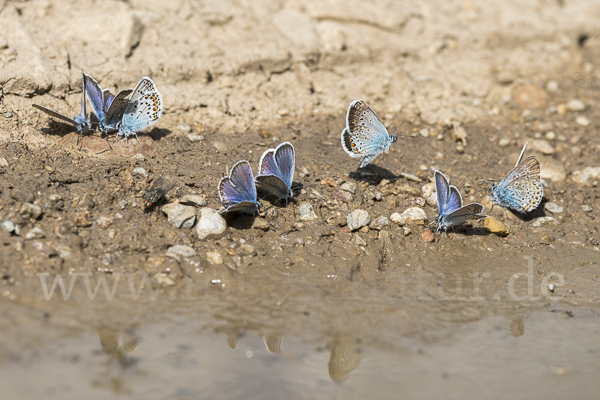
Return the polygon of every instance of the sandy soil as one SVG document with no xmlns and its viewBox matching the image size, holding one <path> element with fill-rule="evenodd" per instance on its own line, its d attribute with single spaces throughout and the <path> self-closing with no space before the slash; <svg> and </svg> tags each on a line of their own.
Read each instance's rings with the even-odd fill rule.
<svg viewBox="0 0 600 400">
<path fill-rule="evenodd" d="M 10 232 L 0 229 L 1 316 L 0 383 L 10 398 L 270 398 L 365 398 L 368 394 L 383 398 L 565 398 L 595 398 L 597 392 L 599 283 L 600 138 L 598 133 L 600 70 L 600 1 L 411 2 L 305 1 L 0 1 L 0 220 L 16 226 Z M 290 140 L 296 148 L 296 180 L 305 186 L 295 202 L 285 206 L 268 203 L 258 218 L 231 218 L 224 237 L 201 241 L 193 228 L 174 228 L 159 207 L 144 211 L 141 195 L 160 177 L 173 186 L 167 202 L 179 203 L 185 195 L 204 195 L 210 208 L 220 208 L 216 183 L 237 160 L 248 159 L 255 168 L 264 150 Z M 513 165 L 525 141 L 541 162 L 545 191 L 541 208 L 524 218 L 495 207 L 487 212 L 510 228 L 509 236 L 492 235 L 480 221 L 427 242 L 428 228 L 422 224 L 371 226 L 352 233 L 346 225 L 348 212 L 365 209 L 374 221 L 417 206 L 432 220 L 438 210 L 426 198 L 434 169 L 441 169 L 469 200 L 487 203 L 492 181 L 499 181 Z M 85 136 L 78 150 L 77 134 L 31 107 L 33 101 L 71 116 L 79 113 L 81 68 L 111 90 L 132 87 L 144 74 L 152 77 L 162 94 L 166 111 L 157 125 L 127 145 L 123 140 L 111 146 L 100 136 Z M 416 138 L 400 138 L 391 151 L 360 171 L 338 144 L 348 103 L 360 97 L 369 103 L 392 132 Z M 302 222 L 299 204 L 310 203 L 317 219 Z M 57 277 L 72 291 L 66 300 L 54 282 Z M 189 246 L 190 254 L 173 252 L 174 245 Z M 346 183 L 356 184 L 356 193 L 348 192 Z"/>
</svg>

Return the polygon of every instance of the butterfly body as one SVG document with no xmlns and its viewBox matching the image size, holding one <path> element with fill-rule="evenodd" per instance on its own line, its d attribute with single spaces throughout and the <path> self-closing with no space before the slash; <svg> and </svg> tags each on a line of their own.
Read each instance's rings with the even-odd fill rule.
<svg viewBox="0 0 600 400">
<path fill-rule="evenodd" d="M 127 103 L 121 120 L 117 125 L 118 131 L 117 135 L 126 137 L 127 138 L 133 135 L 137 138 L 137 133 L 153 125 L 162 116 L 163 106 L 162 98 L 152 79 L 148 77 L 143 77 L 138 83 L 134 89 L 130 99 Z M 114 99 L 113 104 L 118 100 Z"/>
<path fill-rule="evenodd" d="M 242 213 L 253 214 L 257 212 L 260 204 L 257 200 L 257 195 L 255 183 L 250 165 L 247 161 L 243 160 L 236 163 L 231 169 L 229 176 L 222 178 L 219 183 L 218 190 L 221 202 L 225 208 L 219 211 L 223 213 L 237 212 Z"/>
<path fill-rule="evenodd" d="M 363 168 L 371 162 L 376 157 L 380 154 L 388 150 L 397 139 L 397 135 L 390 135 L 382 122 L 372 109 L 363 100 L 355 100 L 349 106 L 346 118 L 346 126 L 341 134 L 341 141 L 342 147 L 347 154 L 354 158 L 363 157 L 358 168 Z"/>
<path fill-rule="evenodd" d="M 435 178 L 436 190 L 438 205 L 438 216 L 434 222 L 437 223 L 437 231 L 442 230 L 446 231 L 453 227 L 461 225 L 470 220 L 486 217 L 483 214 L 485 207 L 478 203 L 471 203 L 463 206 L 463 199 L 458 189 L 454 185 L 449 185 L 448 180 L 444 174 L 439 171 L 435 171 L 434 178 Z"/>
<path fill-rule="evenodd" d="M 508 208 L 521 213 L 526 213 L 531 211 L 538 207 L 543 197 L 543 187 L 540 178 L 540 166 L 539 162 L 535 156 L 531 156 L 521 162 L 524 153 L 528 143 L 526 143 L 515 166 L 499 184 L 492 187 L 493 199 L 496 203 L 503 207 Z"/>
<path fill-rule="evenodd" d="M 293 182 L 295 163 L 295 151 L 293 145 L 287 141 L 279 145 L 274 149 L 269 149 L 265 151 L 261 157 L 259 164 L 259 173 L 255 178 L 258 188 L 263 191 L 278 198 L 287 200 L 294 198 L 294 193 L 291 187 Z"/>
</svg>

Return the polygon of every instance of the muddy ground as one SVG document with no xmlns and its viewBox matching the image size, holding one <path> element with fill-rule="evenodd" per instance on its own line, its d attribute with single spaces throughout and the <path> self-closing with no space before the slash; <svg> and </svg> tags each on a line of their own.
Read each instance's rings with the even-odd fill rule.
<svg viewBox="0 0 600 400">
<path fill-rule="evenodd" d="M 600 139 L 598 133 L 600 72 L 599 1 L 413 2 L 282 1 L 225 2 L 177 1 L 0 1 L 0 244 L 1 306 L 0 381 L 6 398 L 367 398 L 596 398 L 598 390 L 599 279 Z M 237 160 L 247 159 L 255 169 L 262 153 L 283 141 L 292 141 L 296 150 L 296 181 L 305 186 L 288 206 L 264 201 L 260 217 L 229 217 L 227 233 L 219 239 L 200 240 L 194 228 L 174 228 L 160 209 L 144 210 L 142 196 L 158 177 L 173 185 L 166 202 L 177 203 L 186 195 L 204 195 L 210 208 L 221 208 L 216 183 Z M 510 228 L 509 236 L 493 235 L 479 221 L 428 241 L 427 222 L 366 227 L 352 233 L 346 225 L 348 212 L 362 208 L 374 220 L 420 206 L 432 221 L 438 210 L 425 196 L 435 168 L 444 172 L 469 201 L 488 203 L 491 185 L 512 168 L 525 141 L 541 163 L 545 199 L 539 209 L 524 218 L 495 207 L 485 211 Z M 166 111 L 157 125 L 128 143 L 86 134 L 79 147 L 77 133 L 30 107 L 33 101 L 71 116 L 79 113 L 81 68 L 111 89 L 131 88 L 144 74 L 153 78 L 163 96 Z M 348 104 L 359 97 L 370 103 L 391 132 L 406 136 L 364 170 L 342 151 L 339 140 Z M 309 202 L 317 219 L 302 222 L 299 204 Z M 187 254 L 172 251 L 175 245 L 188 246 Z"/>
</svg>

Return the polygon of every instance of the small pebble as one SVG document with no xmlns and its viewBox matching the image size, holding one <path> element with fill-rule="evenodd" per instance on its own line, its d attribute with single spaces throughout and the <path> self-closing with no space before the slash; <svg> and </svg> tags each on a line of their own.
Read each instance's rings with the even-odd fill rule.
<svg viewBox="0 0 600 400">
<path fill-rule="evenodd" d="M 207 252 L 206 255 L 206 259 L 213 264 L 223 264 L 223 260 L 222 255 L 218 252 Z"/>
<path fill-rule="evenodd" d="M 390 222 L 388 218 L 384 216 L 380 216 L 380 217 L 374 220 L 370 223 L 369 227 L 376 230 L 380 230 L 384 227 L 390 225 Z"/>
<path fill-rule="evenodd" d="M 191 206 L 187 206 L 179 204 L 170 203 L 165 205 L 161 207 L 161 211 L 168 217 L 168 221 L 171 225 L 177 229 L 184 228 L 192 228 L 196 220 L 196 212 L 195 208 Z"/>
<path fill-rule="evenodd" d="M 352 202 L 353 200 L 353 195 L 350 193 L 346 191 L 342 191 L 338 189 L 335 189 L 332 194 L 333 198 L 339 201 L 346 203 Z"/>
<path fill-rule="evenodd" d="M 550 131 L 545 134 L 545 138 L 548 140 L 554 140 L 556 138 L 556 134 L 554 132 Z"/>
<path fill-rule="evenodd" d="M 558 82 L 554 80 L 551 80 L 547 82 L 546 86 L 546 90 L 549 92 L 557 92 L 559 88 Z"/>
<path fill-rule="evenodd" d="M 484 225 L 487 230 L 499 236 L 509 236 L 510 232 L 509 228 L 504 224 L 492 216 L 488 216 L 484 221 Z"/>
<path fill-rule="evenodd" d="M 411 187 L 411 186 L 407 184 L 403 184 L 398 187 L 398 192 L 408 194 L 414 196 L 419 196 L 421 195 L 421 191 L 419 189 Z"/>
<path fill-rule="evenodd" d="M 401 214 L 395 213 L 390 216 L 390 220 L 396 223 L 401 226 L 408 224 L 424 225 L 427 218 L 425 211 L 421 208 L 417 207 L 411 207 L 406 210 Z"/>
<path fill-rule="evenodd" d="M 431 230 L 429 229 L 426 230 L 421 233 L 421 237 L 422 241 L 429 242 L 433 242 L 435 238 L 435 237 Z"/>
<path fill-rule="evenodd" d="M 426 138 L 429 137 L 430 131 L 429 133 L 429 129 L 424 128 L 419 131 L 419 133 L 421 136 Z"/>
<path fill-rule="evenodd" d="M 351 182 L 346 182 L 341 185 L 340 184 L 340 189 L 344 191 L 348 192 L 352 194 L 356 194 L 357 190 L 357 186 L 355 183 Z"/>
<path fill-rule="evenodd" d="M 41 228 L 37 227 L 34 227 L 33 229 L 26 234 L 24 238 L 28 240 L 35 239 L 40 239 L 45 237 L 45 233 L 44 232 Z"/>
<path fill-rule="evenodd" d="M 411 234 L 412 232 L 412 231 L 409 227 L 405 226 L 403 228 L 403 232 L 404 236 L 407 236 Z"/>
<path fill-rule="evenodd" d="M 42 215 L 42 210 L 40 206 L 29 203 L 23 203 L 19 212 L 19 214 L 26 217 L 26 218 L 37 219 Z"/>
<path fill-rule="evenodd" d="M 355 239 L 355 243 L 360 246 L 364 246 L 368 244 L 367 243 L 360 235 L 356 234 Z"/>
<path fill-rule="evenodd" d="M 311 203 L 307 202 L 302 202 L 299 207 L 298 209 L 300 216 L 299 220 L 307 222 L 316 220 L 319 218 L 315 212 Z"/>
<path fill-rule="evenodd" d="M 530 149 L 535 150 L 542 152 L 543 154 L 550 155 L 555 153 L 555 150 L 550 143 L 545 140 L 538 139 L 534 140 L 530 143 Z"/>
<path fill-rule="evenodd" d="M 188 134 L 187 137 L 189 141 L 193 142 L 197 142 L 204 141 L 204 136 L 196 134 Z"/>
<path fill-rule="evenodd" d="M 266 219 L 262 218 L 256 218 L 253 223 L 252 228 L 264 231 L 266 232 L 267 231 L 270 229 L 270 225 Z"/>
<path fill-rule="evenodd" d="M 145 177 L 147 176 L 147 172 L 144 168 L 140 167 L 136 167 L 132 172 L 133 174 L 140 175 Z"/>
<path fill-rule="evenodd" d="M 167 256 L 178 255 L 185 257 L 191 257 L 197 254 L 195 250 L 192 247 L 184 245 L 175 245 L 168 248 L 166 254 Z"/>
<path fill-rule="evenodd" d="M 544 208 L 548 211 L 554 214 L 561 213 L 564 211 L 564 207 L 561 206 L 553 202 L 547 202 Z"/>
<path fill-rule="evenodd" d="M 105 216 L 101 216 L 97 218 L 95 222 L 98 227 L 102 229 L 105 229 L 113 223 L 113 218 Z"/>
<path fill-rule="evenodd" d="M 499 146 L 501 147 L 505 147 L 509 145 L 510 143 L 510 139 L 508 138 L 501 138 L 498 143 Z"/>
<path fill-rule="evenodd" d="M 574 182 L 585 185 L 592 183 L 596 179 L 600 176 L 600 167 L 588 167 L 583 170 L 573 172 L 573 176 L 572 178 Z"/>
<path fill-rule="evenodd" d="M 583 212 L 588 213 L 593 211 L 593 207 L 590 205 L 585 204 L 580 206 Z"/>
<path fill-rule="evenodd" d="M 5 157 L 4 159 L 3 157 L 1 158 L 0 159 L 0 167 L 7 167 L 9 166 L 8 162 Z"/>
<path fill-rule="evenodd" d="M 193 195 L 187 194 L 189 195 L 185 195 L 180 199 L 180 203 L 189 204 L 191 204 L 195 206 L 202 207 L 206 206 L 208 203 L 207 199 L 205 195 Z"/>
<path fill-rule="evenodd" d="M 589 126 L 591 122 L 590 121 L 587 117 L 583 116 L 578 116 L 576 119 L 576 123 L 581 126 L 585 127 Z"/>
<path fill-rule="evenodd" d="M 257 253 L 256 249 L 251 245 L 244 243 L 237 249 L 236 254 L 240 256 L 255 256 Z"/>
<path fill-rule="evenodd" d="M 224 219 L 218 212 L 210 208 L 204 208 L 200 210 L 200 216 L 196 228 L 196 232 L 200 240 L 211 240 L 220 238 L 225 234 L 227 227 L 226 221 Z"/>
<path fill-rule="evenodd" d="M 553 293 L 554 293 L 555 286 L 553 285 L 555 284 L 549 284 L 548 287 L 549 291 Z"/>
<path fill-rule="evenodd" d="M 531 225 L 533 227 L 540 227 L 546 225 L 557 225 L 559 224 L 557 220 L 552 217 L 541 217 L 534 220 Z"/>
<path fill-rule="evenodd" d="M 577 99 L 573 99 L 573 100 L 568 101 L 566 105 L 571 111 L 581 111 L 585 110 L 586 106 L 585 105 L 582 101 Z"/>
<path fill-rule="evenodd" d="M 15 224 L 11 221 L 9 220 L 5 220 L 0 223 L 0 229 L 1 229 L 6 232 L 10 233 L 14 232 L 15 228 Z"/>
<path fill-rule="evenodd" d="M 181 131 L 187 133 L 191 132 L 191 127 L 185 124 L 180 124 L 176 127 Z"/>
<path fill-rule="evenodd" d="M 371 222 L 371 218 L 368 213 L 369 212 L 359 209 L 355 210 L 347 216 L 347 225 L 350 230 L 354 231 L 359 229 L 367 225 Z"/>
</svg>

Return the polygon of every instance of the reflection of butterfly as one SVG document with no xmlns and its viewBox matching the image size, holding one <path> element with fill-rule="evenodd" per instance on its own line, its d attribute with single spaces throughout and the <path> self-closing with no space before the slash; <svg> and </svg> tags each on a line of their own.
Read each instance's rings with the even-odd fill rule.
<svg viewBox="0 0 600 400">
<path fill-rule="evenodd" d="M 449 185 L 448 180 L 444 174 L 436 170 L 434 174 L 437 195 L 438 207 L 438 217 L 434 222 L 438 224 L 437 231 L 442 230 L 446 231 L 451 227 L 460 225 L 469 220 L 481 218 L 486 216 L 480 215 L 486 210 L 484 206 L 478 203 L 473 203 L 463 206 L 463 201 L 459 191 L 454 185 Z"/>
<path fill-rule="evenodd" d="M 153 182 L 149 189 L 145 192 L 143 196 L 144 202 L 144 208 L 149 209 L 159 203 L 164 199 L 166 195 L 176 184 L 172 184 L 164 185 L 164 180 L 161 176 Z"/>
<path fill-rule="evenodd" d="M 128 97 L 134 89 L 129 89 L 121 90 L 116 96 L 112 95 L 108 89 L 102 90 L 95 79 L 84 73 L 85 86 L 90 102 L 98 120 L 98 128 L 103 133 L 107 133 L 118 129 L 118 124 L 121 120 L 126 107 L 129 103 Z"/>
<path fill-rule="evenodd" d="M 237 212 L 253 214 L 257 211 L 260 205 L 257 200 L 257 195 L 255 183 L 250 165 L 247 161 L 243 160 L 236 163 L 232 168 L 228 177 L 224 177 L 220 180 L 218 188 L 220 199 L 225 208 L 219 212 Z"/>
<path fill-rule="evenodd" d="M 540 164 L 538 160 L 535 156 L 531 156 L 521 162 L 521 160 L 527 147 L 526 142 L 516 164 L 516 165 L 498 185 L 492 187 L 494 201 L 503 207 L 511 209 L 521 213 L 526 213 L 536 209 L 539 205 L 543 197 L 543 187 L 540 178 Z"/>
<path fill-rule="evenodd" d="M 355 100 L 349 106 L 346 119 L 346 126 L 341 135 L 341 143 L 343 148 L 347 154 L 354 158 L 363 157 L 358 168 L 363 168 L 371 162 L 377 156 L 390 148 L 390 147 L 397 139 L 397 135 L 390 135 L 382 122 L 371 108 L 361 100 Z"/>
<path fill-rule="evenodd" d="M 157 122 L 162 115 L 163 107 L 163 102 L 161 96 L 152 80 L 148 77 L 143 77 L 136 86 L 126 107 L 121 120 L 117 125 L 119 131 L 116 135 L 128 137 L 134 135 L 139 140 L 137 133 L 149 127 Z"/>
<path fill-rule="evenodd" d="M 72 118 L 67 117 L 57 112 L 37 104 L 32 104 L 33 107 L 38 109 L 48 114 L 53 117 L 57 118 L 72 125 L 76 128 L 78 133 L 81 135 L 86 132 L 92 130 L 92 127 L 86 111 L 86 98 L 85 81 L 84 77 L 85 75 L 82 70 L 82 96 L 81 111 L 80 115 L 75 116 Z"/>
<path fill-rule="evenodd" d="M 259 173 L 256 177 L 257 188 L 281 199 L 292 199 L 295 195 L 291 188 L 293 181 L 295 162 L 295 151 L 293 145 L 287 141 L 279 145 L 274 149 L 269 149 L 264 152 L 259 163 Z"/>
</svg>

